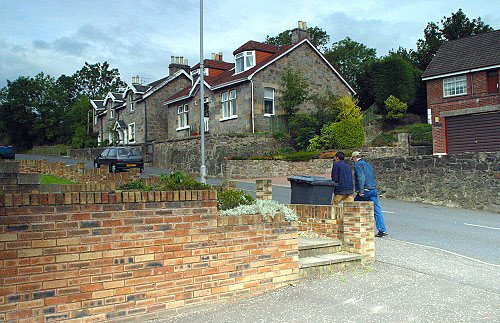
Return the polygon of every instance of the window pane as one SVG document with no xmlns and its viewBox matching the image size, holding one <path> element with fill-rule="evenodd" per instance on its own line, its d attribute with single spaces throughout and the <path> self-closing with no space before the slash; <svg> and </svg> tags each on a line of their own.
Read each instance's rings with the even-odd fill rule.
<svg viewBox="0 0 500 323">
<path fill-rule="evenodd" d="M 244 64 L 243 57 L 241 57 L 236 59 L 236 73 L 242 72 L 244 69 Z"/>
<path fill-rule="evenodd" d="M 228 92 L 224 92 L 223 94 L 222 92 L 222 101 L 227 101 L 228 99 Z"/>
<path fill-rule="evenodd" d="M 182 106 L 179 106 L 178 109 L 177 113 L 180 114 L 182 111 Z"/>
<path fill-rule="evenodd" d="M 230 97 L 231 99 L 235 99 L 236 97 L 236 92 L 237 91 L 234 90 L 230 91 Z"/>
<path fill-rule="evenodd" d="M 273 104 L 273 100 L 265 99 L 264 102 L 264 113 L 267 114 L 274 114 Z"/>
<path fill-rule="evenodd" d="M 264 88 L 264 97 L 266 98 L 270 98 L 271 100 L 274 96 L 274 89 L 270 88 Z"/>
<path fill-rule="evenodd" d="M 188 105 L 184 105 L 184 112 L 188 112 Z"/>
<path fill-rule="evenodd" d="M 227 117 L 228 115 L 228 104 L 227 102 L 223 102 L 222 105 L 222 114 L 223 118 Z"/>
<path fill-rule="evenodd" d="M 231 99 L 230 103 L 231 105 L 231 116 L 232 116 L 236 115 L 236 99 Z"/>
<path fill-rule="evenodd" d="M 246 57 L 246 67 L 248 68 L 253 66 L 253 56 L 252 54 L 247 56 Z"/>
</svg>

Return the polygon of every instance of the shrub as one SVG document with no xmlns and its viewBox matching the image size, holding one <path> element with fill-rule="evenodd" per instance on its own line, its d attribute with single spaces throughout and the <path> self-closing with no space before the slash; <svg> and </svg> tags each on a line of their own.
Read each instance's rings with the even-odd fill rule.
<svg viewBox="0 0 500 323">
<path fill-rule="evenodd" d="M 397 138 L 394 134 L 390 133 L 382 133 L 372 140 L 371 145 L 374 146 L 378 147 L 385 146 L 390 146 L 394 144 L 397 140 Z"/>
<path fill-rule="evenodd" d="M 204 190 L 211 189 L 211 186 L 206 184 L 200 183 L 190 176 L 181 172 L 176 172 L 170 175 L 161 174 L 160 179 L 159 185 L 155 186 L 155 189 L 160 190 L 169 190 L 173 191 L 178 190 Z"/>
<path fill-rule="evenodd" d="M 311 139 L 308 151 L 312 151 L 326 149 L 336 149 L 357 148 L 362 146 L 365 138 L 364 128 L 361 124 L 359 119 L 345 119 L 338 122 L 332 123 L 324 126 L 321 131 L 321 136 L 317 136 Z"/>
<path fill-rule="evenodd" d="M 386 118 L 388 119 L 395 120 L 404 118 L 406 114 L 407 108 L 407 104 L 403 102 L 402 102 L 397 98 L 392 95 L 388 97 L 384 103 L 387 111 L 387 115 Z"/>
<path fill-rule="evenodd" d="M 121 186 L 120 187 L 121 190 L 134 190 L 147 191 L 151 191 L 152 189 L 152 187 L 145 185 L 142 181 L 138 180 L 134 181 L 132 181 Z"/>
<path fill-rule="evenodd" d="M 309 144 L 309 140 L 315 136 L 318 126 L 318 122 L 312 115 L 302 113 L 298 113 L 290 117 L 289 123 L 289 127 L 290 135 L 293 141 L 294 147 L 300 150 L 303 150 L 307 148 Z"/>
<path fill-rule="evenodd" d="M 361 108 L 358 105 L 358 99 L 355 99 L 349 96 L 343 96 L 339 99 L 340 107 L 340 111 L 337 118 L 337 121 L 348 120 L 355 120 L 360 121 L 362 118 Z"/>
<path fill-rule="evenodd" d="M 318 153 L 315 151 L 301 151 L 293 153 L 284 155 L 283 156 L 283 160 L 288 161 L 308 161 L 312 159 L 316 159 L 318 157 Z"/>
<path fill-rule="evenodd" d="M 432 131 L 432 126 L 429 124 L 415 124 L 408 127 L 408 131 L 410 135 L 410 143 L 413 145 L 428 145 L 432 146 L 433 142 Z"/>
<path fill-rule="evenodd" d="M 241 205 L 249 205 L 254 203 L 255 199 L 250 195 L 243 192 L 232 189 L 225 189 L 218 192 L 217 197 L 217 206 L 219 210 L 226 210 L 230 209 L 235 208 Z"/>
</svg>

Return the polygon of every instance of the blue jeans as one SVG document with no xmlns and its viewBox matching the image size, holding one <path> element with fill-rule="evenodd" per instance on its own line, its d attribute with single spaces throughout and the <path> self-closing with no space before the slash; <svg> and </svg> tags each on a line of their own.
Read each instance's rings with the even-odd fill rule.
<svg viewBox="0 0 500 323">
<path fill-rule="evenodd" d="M 381 210 L 378 200 L 378 191 L 379 190 L 376 189 L 372 190 L 364 191 L 364 196 L 362 197 L 357 194 L 356 193 L 355 201 L 373 201 L 374 203 L 374 214 L 376 227 L 379 232 L 387 232 L 387 230 L 384 223 L 384 219 Z"/>
</svg>

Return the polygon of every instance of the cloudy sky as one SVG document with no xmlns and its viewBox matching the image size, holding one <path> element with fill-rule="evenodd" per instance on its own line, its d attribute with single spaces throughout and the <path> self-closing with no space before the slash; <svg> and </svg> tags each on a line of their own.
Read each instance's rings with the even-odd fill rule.
<svg viewBox="0 0 500 323">
<path fill-rule="evenodd" d="M 42 71 L 54 77 L 64 74 L 71 75 L 87 62 L 92 63 L 108 61 L 112 67 L 118 68 L 123 79 L 129 83 L 133 75 L 140 75 L 147 83 L 167 75 L 171 55 L 187 57 L 191 66 L 199 59 L 199 0 L 0 0 L 0 87 L 6 86 L 6 79 L 13 80 L 20 76 L 33 76 Z M 306 21 L 309 27 L 318 26 L 330 34 L 332 43 L 347 36 L 377 50 L 378 55 L 384 55 L 393 47 L 415 48 L 416 41 L 423 36 L 423 30 L 429 21 L 437 21 L 461 8 L 469 18 L 480 18 L 495 29 L 500 28 L 500 2 L 490 0 L 456 1 L 416 0 L 412 1 L 380 0 L 347 1 L 323 0 L 205 0 L 205 58 L 209 58 L 211 52 L 223 52 L 225 60 L 233 62 L 232 51 L 248 40 L 263 41 L 267 35 L 275 35 L 284 30 L 296 27 L 298 20 Z"/>
</svg>

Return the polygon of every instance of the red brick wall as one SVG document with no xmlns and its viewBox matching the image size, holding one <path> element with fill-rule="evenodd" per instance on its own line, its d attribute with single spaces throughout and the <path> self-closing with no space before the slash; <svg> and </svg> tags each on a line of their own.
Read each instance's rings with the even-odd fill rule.
<svg viewBox="0 0 500 323">
<path fill-rule="evenodd" d="M 216 208 L 215 192 L 203 191 L 149 192 L 34 194 L 0 195 L 0 321 L 10 320 L 21 322 L 73 319 L 77 322 L 125 318 L 140 315 L 150 319 L 165 311 L 189 305 L 251 295 L 282 286 L 298 279 L 297 223 L 285 221 L 283 217 L 277 216 L 272 220 L 266 220 L 259 216 L 219 217 Z"/>
<path fill-rule="evenodd" d="M 443 98 L 443 78 L 426 81 L 428 106 L 431 110 L 432 115 L 433 129 L 434 153 L 446 153 L 445 128 L 445 120 L 440 119 L 439 123 L 434 123 L 435 117 L 439 117 L 441 112 L 451 111 L 468 108 L 474 108 L 491 105 L 496 105 L 500 104 L 500 94 L 487 94 L 487 75 L 485 71 L 467 74 L 467 95 Z"/>
<path fill-rule="evenodd" d="M 287 206 L 295 211 L 298 217 L 299 231 L 312 231 L 321 235 L 333 238 L 334 239 L 342 240 L 343 234 L 343 227 L 342 212 L 340 207 L 334 207 L 327 205 L 308 205 L 292 204 Z"/>
</svg>

